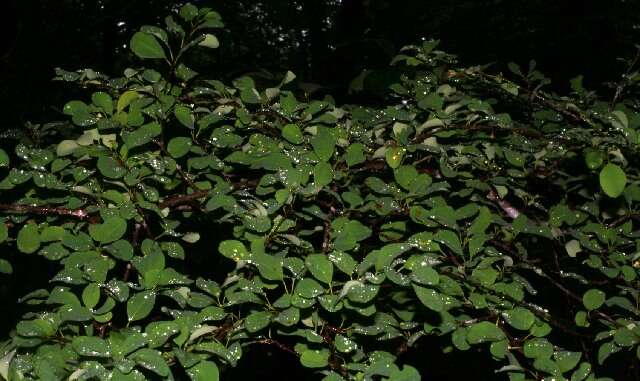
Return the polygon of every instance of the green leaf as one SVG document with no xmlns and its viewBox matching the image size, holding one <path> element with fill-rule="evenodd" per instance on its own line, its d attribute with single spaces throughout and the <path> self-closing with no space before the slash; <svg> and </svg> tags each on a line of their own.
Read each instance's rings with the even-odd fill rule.
<svg viewBox="0 0 640 381">
<path fill-rule="evenodd" d="M 136 294 L 128 300 L 127 305 L 127 313 L 129 322 L 131 322 L 143 319 L 148 316 L 153 309 L 154 308 L 156 295 L 154 291 L 143 291 Z"/>
<path fill-rule="evenodd" d="M 307 349 L 301 353 L 300 360 L 301 364 L 305 367 L 310 368 L 323 368 L 327 366 L 330 353 L 325 349 L 317 350 Z"/>
<path fill-rule="evenodd" d="M 245 327 L 248 332 L 254 333 L 266 327 L 270 324 L 271 320 L 271 314 L 267 311 L 262 311 L 258 312 L 254 312 L 247 316 L 245 320 Z"/>
<path fill-rule="evenodd" d="M 601 167 L 604 162 L 605 156 L 602 152 L 594 150 L 588 150 L 585 154 L 585 162 L 588 168 L 592 170 L 599 169 L 597 168 Z"/>
<path fill-rule="evenodd" d="M 7 240 L 9 232 L 8 233 L 8 228 L 3 219 L 0 219 L 0 243 L 1 243 Z"/>
<path fill-rule="evenodd" d="M 590 363 L 586 362 L 582 362 L 578 368 L 573 373 L 571 379 L 571 381 L 582 381 L 586 379 L 589 375 L 591 372 L 592 367 Z"/>
<path fill-rule="evenodd" d="M 89 126 L 95 124 L 97 120 L 95 116 L 91 113 L 89 107 L 85 103 L 80 101 L 75 100 L 67 103 L 63 108 L 63 112 L 67 115 L 71 115 L 73 123 L 79 126 L 84 127 Z"/>
<path fill-rule="evenodd" d="M 303 135 L 298 125 L 294 124 L 288 124 L 283 127 L 282 132 L 282 136 L 288 141 L 294 144 L 301 144 L 303 141 Z"/>
<path fill-rule="evenodd" d="M 71 342 L 73 348 L 78 354 L 82 356 L 93 357 L 111 357 L 111 350 L 108 343 L 104 340 L 100 338 L 96 337 L 84 336 L 80 336 L 73 338 L 72 343 Z"/>
<path fill-rule="evenodd" d="M 185 155 L 190 151 L 192 144 L 192 139 L 187 137 L 177 137 L 170 140 L 166 149 L 173 158 L 179 158 Z"/>
<path fill-rule="evenodd" d="M 508 323 L 513 327 L 519 330 L 528 330 L 534 324 L 535 320 L 535 316 L 532 312 L 525 308 L 521 307 L 517 307 L 512 310 L 505 312 L 503 315 Z"/>
<path fill-rule="evenodd" d="M 94 224 L 89 226 L 89 234 L 94 240 L 103 244 L 113 242 L 119 240 L 125 233 L 127 229 L 127 222 L 123 219 L 119 217 L 110 217 L 101 224 Z"/>
<path fill-rule="evenodd" d="M 97 92 L 92 95 L 92 102 L 97 106 L 102 108 L 107 114 L 112 115 L 114 107 L 113 100 L 109 94 L 104 92 Z"/>
<path fill-rule="evenodd" d="M 100 298 L 100 286 L 95 283 L 89 283 L 84 289 L 82 293 L 82 300 L 84 304 L 87 308 L 92 309 L 96 306 Z"/>
<path fill-rule="evenodd" d="M 184 259 L 185 257 L 185 252 L 183 248 L 179 243 L 175 242 L 162 242 L 161 245 L 161 249 L 170 257 L 180 259 Z"/>
<path fill-rule="evenodd" d="M 484 321 L 473 324 L 469 327 L 467 333 L 467 340 L 471 345 L 487 342 L 496 342 L 504 339 L 505 335 L 503 331 L 497 326 L 490 322 Z"/>
<path fill-rule="evenodd" d="M 618 165 L 609 163 L 601 170 L 599 177 L 601 187 L 604 193 L 611 198 L 615 198 L 621 195 L 625 187 L 627 182 L 627 178 L 625 172 Z"/>
<path fill-rule="evenodd" d="M 412 278 L 414 281 L 423 285 L 437 285 L 439 282 L 439 275 L 437 271 L 430 266 L 418 264 L 412 267 Z"/>
<path fill-rule="evenodd" d="M 414 284 L 413 288 L 418 298 L 423 305 L 434 311 L 438 312 L 443 311 L 444 303 L 440 294 L 433 289 L 424 287 Z"/>
<path fill-rule="evenodd" d="M 199 43 L 197 44 L 200 46 L 214 49 L 219 47 L 220 43 L 216 36 L 211 34 L 205 34 L 203 40 Z"/>
<path fill-rule="evenodd" d="M 386 149 L 385 157 L 387 164 L 393 169 L 398 168 L 402 161 L 406 149 L 399 147 L 391 147 Z"/>
<path fill-rule="evenodd" d="M 177 120 L 184 126 L 190 129 L 194 129 L 195 118 L 190 108 L 185 106 L 179 105 L 174 108 L 174 114 Z"/>
<path fill-rule="evenodd" d="M 272 281 L 279 281 L 283 280 L 284 276 L 283 271 L 283 266 L 282 259 L 278 257 L 266 254 L 253 254 L 251 257 L 252 262 L 256 265 L 260 274 L 264 279 Z"/>
<path fill-rule="evenodd" d="M 366 161 L 366 158 L 364 152 L 364 145 L 360 143 L 355 143 L 350 145 L 347 149 L 345 153 L 345 159 L 348 166 L 351 167 L 362 163 Z"/>
<path fill-rule="evenodd" d="M 554 353 L 554 357 L 555 361 L 559 368 L 561 373 L 567 372 L 575 368 L 578 364 L 582 356 L 582 352 L 560 351 Z"/>
<path fill-rule="evenodd" d="M 305 260 L 306 266 L 314 277 L 318 280 L 326 284 L 331 284 L 333 276 L 333 263 L 328 259 L 326 255 L 322 254 L 313 254 L 307 256 Z"/>
<path fill-rule="evenodd" d="M 214 362 L 210 361 L 203 361 L 188 369 L 187 368 L 187 373 L 192 381 L 219 381 L 219 370 L 217 366 Z"/>
<path fill-rule="evenodd" d="M 192 4 L 188 3 L 187 3 L 180 8 L 179 13 L 180 17 L 184 19 L 184 20 L 188 22 L 193 20 L 198 14 L 198 8 Z"/>
<path fill-rule="evenodd" d="M 329 185 L 333 180 L 333 170 L 330 164 L 323 162 L 319 162 L 314 168 L 314 181 L 315 185 L 319 187 L 323 187 Z"/>
<path fill-rule="evenodd" d="M 349 338 L 340 334 L 339 334 L 335 336 L 335 340 L 334 341 L 336 348 L 339 352 L 345 353 L 349 353 L 357 349 L 358 347 L 357 343 L 352 340 Z"/>
<path fill-rule="evenodd" d="M 46 226 L 42 231 L 40 237 L 42 242 L 61 241 L 65 234 L 65 229 L 60 226 Z"/>
<path fill-rule="evenodd" d="M 152 34 L 143 32 L 137 32 L 132 36 L 130 43 L 131 50 L 139 57 L 145 59 L 159 59 L 166 58 L 164 50 L 156 38 Z"/>
<path fill-rule="evenodd" d="M 334 135 L 330 132 L 328 128 L 324 127 L 318 127 L 317 133 L 311 140 L 311 144 L 314 150 L 314 151 L 321 161 L 328 161 L 333 155 L 335 149 L 336 139 Z"/>
<path fill-rule="evenodd" d="M 128 241 L 124 240 L 118 240 L 105 247 L 105 250 L 115 258 L 120 260 L 127 261 L 131 260 L 133 256 L 133 247 Z"/>
<path fill-rule="evenodd" d="M 2 149 L 0 149 L 0 167 L 9 167 L 10 161 L 8 154 Z"/>
<path fill-rule="evenodd" d="M 546 359 L 551 357 L 554 351 L 553 345 L 547 340 L 542 338 L 535 338 L 526 341 L 523 347 L 524 353 L 526 357 L 535 359 L 542 358 Z"/>
<path fill-rule="evenodd" d="M 597 358 L 598 364 L 602 365 L 606 359 L 612 355 L 613 354 L 621 350 L 622 348 L 617 346 L 614 342 L 610 341 L 612 342 L 607 342 L 603 344 L 600 346 L 598 351 Z"/>
<path fill-rule="evenodd" d="M 525 161 L 525 159 L 521 153 L 508 149 L 503 149 L 503 151 L 505 155 L 505 157 L 510 164 L 517 167 L 524 167 Z"/>
<path fill-rule="evenodd" d="M 153 122 L 144 125 L 140 127 L 134 131 L 130 132 L 124 132 L 122 136 L 123 140 L 129 149 L 134 148 L 151 142 L 154 137 L 159 136 L 162 132 L 162 128 L 158 122 Z"/>
<path fill-rule="evenodd" d="M 583 304 L 587 310 L 593 310 L 597 309 L 603 305 L 605 301 L 606 297 L 605 293 L 603 291 L 596 289 L 590 289 L 584 294 L 582 300 Z"/>
<path fill-rule="evenodd" d="M 137 92 L 133 90 L 128 90 L 121 94 L 117 102 L 117 112 L 119 113 L 121 112 L 135 100 L 141 95 Z"/>
<path fill-rule="evenodd" d="M 448 230 L 439 230 L 433 237 L 434 240 L 443 244 L 450 248 L 455 254 L 462 256 L 463 254 L 462 247 L 459 238 L 455 232 Z"/>
<path fill-rule="evenodd" d="M 11 263 L 4 259 L 0 259 L 0 273 L 3 274 L 12 274 L 13 272 L 13 267 L 11 264 Z"/>
<path fill-rule="evenodd" d="M 421 377 L 418 371 L 414 368 L 408 365 L 405 365 L 402 370 L 394 369 L 389 376 L 388 381 L 421 381 Z"/>
<path fill-rule="evenodd" d="M 313 279 L 309 278 L 304 278 L 298 282 L 295 287 L 295 294 L 300 296 L 304 298 L 310 299 L 320 295 L 324 293 L 324 289 L 318 282 Z"/>
<path fill-rule="evenodd" d="M 176 323 L 172 321 L 161 321 L 159 322 L 153 322 L 148 325 L 145 329 L 145 334 L 147 341 L 147 345 L 151 348 L 156 348 L 162 346 L 172 336 L 180 332 L 180 326 Z"/>
<path fill-rule="evenodd" d="M 28 223 L 22 227 L 18 234 L 17 239 L 17 244 L 18 250 L 24 253 L 29 254 L 33 253 L 38 250 L 41 244 L 40 236 L 38 226 L 34 223 Z"/>
<path fill-rule="evenodd" d="M 408 165 L 403 165 L 399 167 L 394 171 L 394 176 L 397 183 L 402 187 L 407 190 L 412 190 L 412 183 L 417 179 L 419 174 L 415 167 Z"/>
<path fill-rule="evenodd" d="M 112 179 L 116 179 L 124 177 L 127 171 L 118 161 L 111 157 L 107 156 L 100 156 L 97 161 L 97 167 L 101 174 L 107 178 Z"/>
<path fill-rule="evenodd" d="M 228 258 L 235 260 L 235 261 L 246 260 L 250 258 L 250 254 L 242 242 L 235 240 L 228 240 L 222 241 L 219 245 L 218 250 L 221 254 Z"/>
<path fill-rule="evenodd" d="M 170 370 L 160 352 L 152 349 L 146 348 L 142 348 L 130 355 L 129 358 L 134 361 L 139 365 L 157 374 L 162 377 L 166 377 L 170 374 Z"/>
</svg>

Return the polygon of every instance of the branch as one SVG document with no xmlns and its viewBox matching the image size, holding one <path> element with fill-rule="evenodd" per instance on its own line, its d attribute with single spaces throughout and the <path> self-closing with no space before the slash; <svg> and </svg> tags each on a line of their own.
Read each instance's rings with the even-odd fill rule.
<svg viewBox="0 0 640 381">
<path fill-rule="evenodd" d="M 495 190 L 492 189 L 488 194 L 487 197 L 488 200 L 496 202 L 500 207 L 510 218 L 515 219 L 520 215 L 520 211 L 516 208 L 512 206 L 509 202 L 501 199 L 498 195 Z"/>
<path fill-rule="evenodd" d="M 157 206 L 162 209 L 169 207 L 169 208 L 180 205 L 185 204 L 198 199 L 204 197 L 208 195 L 208 191 L 198 191 L 191 194 L 185 195 L 178 195 L 172 196 L 166 199 Z"/>
<path fill-rule="evenodd" d="M 89 216 L 90 213 L 84 209 L 72 209 L 59 207 L 43 206 L 35 206 L 20 204 L 0 204 L 0 211 L 5 211 L 14 213 L 27 214 L 46 215 L 69 216 L 84 219 Z"/>
<path fill-rule="evenodd" d="M 290 348 L 284 344 L 272 339 L 263 339 L 253 342 L 253 343 L 257 344 L 270 345 L 274 346 L 281 350 L 292 354 L 296 356 L 300 355 L 294 350 Z"/>
</svg>

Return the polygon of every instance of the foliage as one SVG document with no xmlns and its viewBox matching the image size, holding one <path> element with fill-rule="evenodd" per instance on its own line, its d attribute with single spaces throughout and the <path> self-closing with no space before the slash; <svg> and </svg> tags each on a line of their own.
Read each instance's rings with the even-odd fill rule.
<svg viewBox="0 0 640 381">
<path fill-rule="evenodd" d="M 443 352 L 476 350 L 478 358 L 494 358 L 496 371 L 512 380 L 555 379 L 606 380 L 605 362 L 621 357 L 623 364 L 638 363 L 640 332 L 638 281 L 638 153 L 640 116 L 633 92 L 638 75 L 632 62 L 612 102 L 604 102 L 574 79 L 572 95 L 563 97 L 545 93 L 546 78 L 532 64 L 527 72 L 511 64 L 515 82 L 477 67 L 462 68 L 433 41 L 405 48 L 393 63 L 405 74 L 389 88 L 388 107 L 336 106 L 331 98 L 307 100 L 288 90 L 296 76 L 288 71 L 282 81 L 259 91 L 251 77 L 238 78 L 230 85 L 202 78 L 183 62 L 191 49 L 216 48 L 219 42 L 210 29 L 223 27 L 218 13 L 188 4 L 166 20 L 164 29 L 145 25 L 131 38 L 131 50 L 150 67 L 125 70 L 124 77 L 110 78 L 91 70 L 59 71 L 57 79 L 95 90 L 86 99 L 69 101 L 63 109 L 75 126 L 15 147 L 15 155 L 0 151 L 3 196 L 12 201 L 1 205 L 0 241 L 4 251 L 44 257 L 56 267 L 48 289 L 35 290 L 19 300 L 30 309 L 0 348 L 0 376 L 8 380 L 37 379 L 175 379 L 216 380 L 256 345 L 288 352 L 311 372 L 319 372 L 327 380 L 420 380 L 419 364 L 403 363 L 402 354 L 419 349 L 426 336 L 439 337 Z M 0 257 L 0 271 L 11 272 L 11 263 Z"/>
</svg>

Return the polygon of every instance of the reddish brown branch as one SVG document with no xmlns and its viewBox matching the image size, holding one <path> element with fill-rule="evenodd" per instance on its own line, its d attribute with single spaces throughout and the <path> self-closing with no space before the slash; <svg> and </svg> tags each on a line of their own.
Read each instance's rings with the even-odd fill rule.
<svg viewBox="0 0 640 381">
<path fill-rule="evenodd" d="M 166 199 L 158 205 L 160 209 L 169 208 L 180 205 L 189 203 L 203 197 L 207 196 L 208 191 L 198 191 L 191 194 L 185 195 L 175 195 L 170 197 Z"/>
<path fill-rule="evenodd" d="M 43 206 L 34 206 L 19 204 L 0 204 L 0 211 L 5 211 L 13 213 L 45 215 L 49 215 L 68 216 L 83 219 L 89 216 L 90 213 L 83 209 L 72 209 L 59 207 Z"/>
<path fill-rule="evenodd" d="M 270 345 L 274 346 L 281 350 L 296 355 L 294 356 L 299 356 L 298 353 L 294 350 L 285 345 L 284 344 L 272 339 L 264 339 L 253 342 L 257 344 Z"/>
</svg>

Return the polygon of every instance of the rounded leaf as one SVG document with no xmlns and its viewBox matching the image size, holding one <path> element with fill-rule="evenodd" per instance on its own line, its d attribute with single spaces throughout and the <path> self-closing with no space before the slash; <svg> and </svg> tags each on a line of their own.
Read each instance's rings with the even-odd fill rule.
<svg viewBox="0 0 640 381">
<path fill-rule="evenodd" d="M 314 181 L 315 185 L 319 187 L 323 187 L 328 185 L 332 183 L 333 177 L 333 170 L 330 164 L 323 162 L 319 162 L 314 168 Z"/>
<path fill-rule="evenodd" d="M 166 149 L 173 158 L 179 158 L 187 154 L 191 148 L 192 144 L 191 138 L 185 137 L 177 137 L 170 140 Z"/>
<path fill-rule="evenodd" d="M 625 172 L 618 165 L 609 163 L 601 170 L 599 177 L 601 187 L 604 193 L 611 198 L 615 198 L 621 195 L 624 190 L 626 185 L 627 179 Z"/>
<path fill-rule="evenodd" d="M 219 47 L 220 43 L 216 36 L 215 36 L 211 34 L 205 34 L 203 40 L 197 45 L 201 46 L 214 49 Z"/>
<path fill-rule="evenodd" d="M 217 366 L 214 362 L 210 361 L 203 361 L 188 369 L 187 372 L 188 375 L 192 381 L 219 381 L 219 370 Z"/>
<path fill-rule="evenodd" d="M 123 177 L 126 173 L 126 170 L 118 161 L 111 157 L 105 156 L 100 156 L 97 161 L 97 167 L 101 174 L 107 178 L 111 179 L 115 179 Z"/>
<path fill-rule="evenodd" d="M 294 124 L 288 124 L 283 127 L 282 132 L 282 136 L 288 141 L 294 144 L 301 144 L 303 141 L 303 135 L 298 125 Z"/>
<path fill-rule="evenodd" d="M 504 313 L 505 320 L 513 327 L 519 330 L 528 330 L 534 324 L 535 320 L 535 316 L 532 312 L 525 308 L 521 307 L 517 307 L 512 310 L 508 311 Z"/>
<path fill-rule="evenodd" d="M 326 255 L 322 254 L 314 254 L 307 256 L 305 262 L 306 266 L 314 277 L 315 278 L 324 283 L 329 284 L 332 282 L 333 274 L 333 263 L 328 259 Z"/>
<path fill-rule="evenodd" d="M 309 349 L 302 352 L 300 357 L 300 361 L 303 366 L 309 368 L 322 368 L 327 366 L 329 357 L 329 351 L 325 350 L 313 350 Z"/>
<path fill-rule="evenodd" d="M 145 59 L 159 59 L 166 58 L 166 56 L 163 48 L 158 41 L 152 34 L 143 32 L 136 32 L 133 36 L 130 42 L 130 46 L 132 51 L 139 57 Z"/>
<path fill-rule="evenodd" d="M 127 312 L 129 322 L 140 320 L 146 317 L 152 311 L 155 304 L 155 292 L 151 291 L 144 291 L 136 294 L 128 300 L 127 305 Z"/>
<path fill-rule="evenodd" d="M 471 344 L 477 344 L 485 342 L 493 342 L 503 340 L 505 336 L 504 332 L 497 326 L 491 322 L 483 321 L 472 325 L 468 328 L 467 335 L 467 341 Z"/>
<path fill-rule="evenodd" d="M 92 238 L 96 241 L 102 243 L 110 243 L 119 240 L 125 233 L 127 229 L 127 222 L 123 219 L 119 217 L 112 217 L 107 219 L 101 224 L 95 224 L 89 226 L 89 233 Z"/>
<path fill-rule="evenodd" d="M 390 167 L 394 169 L 399 167 L 402 161 L 404 154 L 404 149 L 399 147 L 390 147 L 392 148 L 388 148 L 385 154 L 385 158 L 387 163 Z"/>
<path fill-rule="evenodd" d="M 589 310 L 594 310 L 600 307 L 604 304 L 606 298 L 606 294 L 602 291 L 597 289 L 591 289 L 586 292 L 583 296 L 582 300 L 585 307 Z"/>
<path fill-rule="evenodd" d="M 17 239 L 17 244 L 18 250 L 24 253 L 29 254 L 33 253 L 39 249 L 41 243 L 39 231 L 38 226 L 34 223 L 28 223 L 22 227 L 18 234 Z"/>
<path fill-rule="evenodd" d="M 242 242 L 235 240 L 227 240 L 220 243 L 218 249 L 221 254 L 228 258 L 232 259 L 236 261 L 245 260 L 249 258 L 250 254 Z"/>
<path fill-rule="evenodd" d="M 111 351 L 109 346 L 107 342 L 101 338 L 88 336 L 80 336 L 74 338 L 71 344 L 73 348 L 78 354 L 82 356 L 95 357 L 111 357 Z"/>
</svg>

